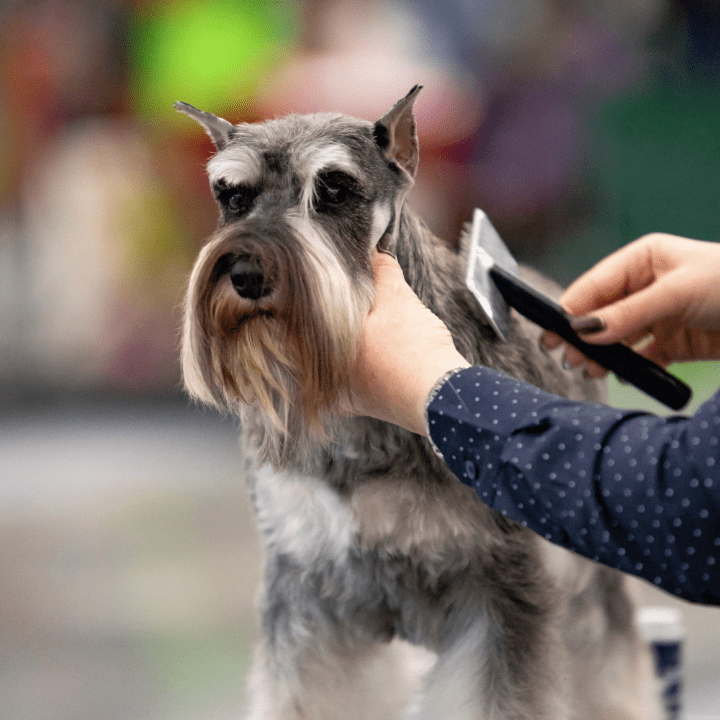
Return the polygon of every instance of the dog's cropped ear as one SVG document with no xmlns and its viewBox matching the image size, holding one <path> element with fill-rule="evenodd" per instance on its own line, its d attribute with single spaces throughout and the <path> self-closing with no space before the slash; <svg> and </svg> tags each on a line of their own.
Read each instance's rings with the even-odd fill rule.
<svg viewBox="0 0 720 720">
<path fill-rule="evenodd" d="M 423 85 L 416 85 L 379 120 L 374 124 L 374 135 L 376 143 L 389 161 L 395 163 L 414 180 L 418 165 L 419 148 L 413 111 L 413 104 Z"/>
<path fill-rule="evenodd" d="M 174 103 L 174 107 L 180 112 L 185 114 L 197 121 L 204 129 L 212 141 L 218 151 L 222 150 L 228 143 L 235 131 L 235 127 L 228 121 L 213 114 L 202 111 L 184 102 L 179 101 Z"/>
</svg>

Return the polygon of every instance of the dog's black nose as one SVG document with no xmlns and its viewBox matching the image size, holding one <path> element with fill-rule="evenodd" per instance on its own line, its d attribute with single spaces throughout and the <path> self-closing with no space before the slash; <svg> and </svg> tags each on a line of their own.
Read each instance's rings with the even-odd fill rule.
<svg viewBox="0 0 720 720">
<path fill-rule="evenodd" d="M 238 295 L 243 298 L 253 300 L 257 300 L 268 295 L 272 292 L 272 285 L 267 281 L 260 263 L 251 259 L 240 259 L 233 264 L 230 270 L 230 279 Z"/>
</svg>

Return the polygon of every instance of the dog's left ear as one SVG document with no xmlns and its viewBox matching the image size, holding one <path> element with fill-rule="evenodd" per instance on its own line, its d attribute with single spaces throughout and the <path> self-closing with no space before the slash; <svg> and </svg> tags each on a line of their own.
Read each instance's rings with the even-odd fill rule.
<svg viewBox="0 0 720 720">
<path fill-rule="evenodd" d="M 419 148 L 413 111 L 413 104 L 423 85 L 416 85 L 379 120 L 374 124 L 374 135 L 376 143 L 389 162 L 393 162 L 414 180 L 418 165 Z"/>
<path fill-rule="evenodd" d="M 174 107 L 180 112 L 185 114 L 197 121 L 204 129 L 209 136 L 218 151 L 222 150 L 228 143 L 234 134 L 235 128 L 230 122 L 213 114 L 202 111 L 184 102 L 179 101 L 174 103 Z"/>
</svg>

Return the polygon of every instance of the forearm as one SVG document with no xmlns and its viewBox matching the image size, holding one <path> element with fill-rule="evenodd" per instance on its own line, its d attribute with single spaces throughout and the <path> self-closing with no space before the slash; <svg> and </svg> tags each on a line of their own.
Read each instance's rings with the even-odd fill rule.
<svg viewBox="0 0 720 720">
<path fill-rule="evenodd" d="M 662 418 L 565 400 L 483 368 L 472 368 L 456 374 L 444 385 L 427 410 L 431 437 L 458 478 L 475 489 L 481 499 L 495 509 L 523 523 L 550 540 L 593 559 L 643 577 L 671 592 L 696 601 L 720 603 L 720 575 L 714 567 L 716 557 L 720 562 L 720 541 L 716 540 L 719 493 L 714 481 L 720 461 L 716 436 L 720 428 L 717 395 L 692 418 Z"/>
</svg>

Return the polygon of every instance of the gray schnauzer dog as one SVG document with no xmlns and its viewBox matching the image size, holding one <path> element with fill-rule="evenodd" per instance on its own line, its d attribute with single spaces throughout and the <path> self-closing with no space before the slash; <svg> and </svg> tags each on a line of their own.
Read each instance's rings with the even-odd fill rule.
<svg viewBox="0 0 720 720">
<path fill-rule="evenodd" d="M 348 378 L 362 324 L 375 299 L 371 255 L 377 246 L 393 252 L 419 298 L 447 324 L 461 353 L 472 363 L 490 366 L 561 395 L 597 400 L 599 387 L 569 374 L 537 347 L 537 330 L 515 318 L 507 341 L 498 339 L 464 285 L 464 255 L 436 239 L 405 202 L 418 167 L 418 144 L 412 107 L 420 88 L 416 87 L 375 123 L 338 114 L 294 116 L 239 126 L 180 102 L 176 107 L 203 125 L 218 151 L 208 162 L 209 181 L 220 210 L 220 226 L 200 252 L 188 284 L 182 353 L 183 378 L 191 396 L 238 414 L 250 488 L 266 550 L 260 637 L 249 682 L 250 720 L 381 720 L 405 717 L 462 720 L 625 720 L 651 717 L 649 656 L 638 638 L 623 576 L 555 547 L 525 528 L 492 511 L 451 474 L 426 439 L 380 421 L 338 414 L 348 399 Z M 427 648 L 436 658 L 411 698 L 397 653 L 409 644 Z"/>
</svg>

